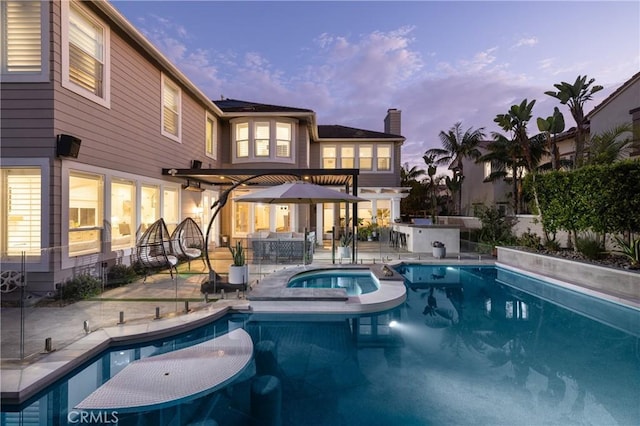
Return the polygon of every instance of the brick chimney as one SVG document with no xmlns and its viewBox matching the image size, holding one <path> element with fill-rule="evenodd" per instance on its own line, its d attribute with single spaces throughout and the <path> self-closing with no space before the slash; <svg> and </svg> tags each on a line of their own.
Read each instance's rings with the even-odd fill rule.
<svg viewBox="0 0 640 426">
<path fill-rule="evenodd" d="M 401 135 L 401 110 L 396 109 L 392 108 L 388 109 L 387 114 L 384 120 L 384 132 L 397 135 Z"/>
</svg>

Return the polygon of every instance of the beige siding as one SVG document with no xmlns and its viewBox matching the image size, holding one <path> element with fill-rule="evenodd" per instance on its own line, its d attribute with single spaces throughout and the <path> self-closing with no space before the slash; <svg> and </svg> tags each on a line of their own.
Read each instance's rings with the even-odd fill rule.
<svg viewBox="0 0 640 426">
<path fill-rule="evenodd" d="M 141 54 L 127 43 L 118 33 L 111 30 L 111 90 L 111 108 L 103 107 L 61 86 L 61 68 L 59 64 L 55 67 L 55 97 L 57 108 L 54 126 L 57 133 L 68 133 L 80 138 L 82 143 L 78 161 L 88 164 L 156 178 L 161 178 L 161 169 L 169 167 L 189 168 L 192 160 L 197 159 L 206 164 L 214 161 L 204 155 L 205 107 L 190 97 L 186 91 L 182 90 L 182 144 L 161 135 L 161 72 Z M 56 58 L 62 54 L 57 51 Z"/>
<path fill-rule="evenodd" d="M 2 131 L 0 136 L 3 158 L 18 157 L 49 157 L 54 154 L 55 138 L 52 128 L 53 120 L 53 100 L 51 83 L 2 83 L 0 91 L 1 106 L 0 115 L 0 124 Z"/>
</svg>

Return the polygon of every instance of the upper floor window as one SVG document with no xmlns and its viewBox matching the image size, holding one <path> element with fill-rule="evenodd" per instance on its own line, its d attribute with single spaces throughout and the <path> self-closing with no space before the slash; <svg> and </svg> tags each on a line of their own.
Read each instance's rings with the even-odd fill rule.
<svg viewBox="0 0 640 426">
<path fill-rule="evenodd" d="M 326 169 L 332 169 L 337 168 L 336 147 L 334 146 L 326 146 L 322 148 L 322 167 Z"/>
<path fill-rule="evenodd" d="M 346 145 L 339 144 L 335 145 L 323 145 L 321 148 L 321 168 L 358 168 L 362 171 L 374 172 L 375 171 L 388 172 L 393 170 L 392 161 L 393 145 L 389 144 L 364 144 Z"/>
<path fill-rule="evenodd" d="M 284 123 L 278 122 L 276 125 L 276 157 L 291 158 L 292 128 L 291 123 Z"/>
<path fill-rule="evenodd" d="M 206 114 L 205 129 L 205 139 L 206 137 L 205 145 L 205 152 L 207 156 L 213 158 L 214 160 L 217 159 L 217 143 L 216 126 L 216 122 L 214 118 L 208 114 Z"/>
<path fill-rule="evenodd" d="M 181 92 L 179 87 L 171 81 L 163 74 L 162 77 L 162 134 L 176 141 L 180 142 L 181 138 Z"/>
<path fill-rule="evenodd" d="M 256 120 L 248 119 L 237 119 L 232 121 L 233 158 L 234 162 L 262 161 L 269 160 L 267 161 L 285 162 L 290 163 L 294 162 L 294 148 L 293 127 L 295 124 L 293 120 L 283 119 L 260 119 Z"/>
<path fill-rule="evenodd" d="M 377 145 L 377 171 L 391 171 L 391 145 Z"/>
<path fill-rule="evenodd" d="M 341 168 L 355 168 L 355 148 L 352 146 L 342 146 L 341 149 L 341 154 L 340 158 L 341 164 Z"/>
<path fill-rule="evenodd" d="M 0 59 L 2 82 L 37 82 L 49 80 L 48 65 L 48 42 L 49 38 L 48 25 L 48 2 L 36 1 L 1 1 L 0 6 L 0 26 L 3 30 L 0 39 Z"/>
<path fill-rule="evenodd" d="M 362 170 L 373 170 L 373 145 L 363 145 L 359 147 L 359 168 Z"/>
<path fill-rule="evenodd" d="M 270 153 L 269 147 L 270 143 L 270 130 L 268 122 L 259 122 L 255 124 L 255 139 L 254 143 L 255 149 L 255 157 L 269 157 Z"/>
<path fill-rule="evenodd" d="M 240 123 L 236 125 L 236 157 L 240 158 L 249 156 L 249 128 L 248 123 Z"/>
<path fill-rule="evenodd" d="M 108 108 L 110 104 L 109 62 L 110 58 L 110 34 L 108 26 L 77 3 L 78 2 L 62 2 L 62 86 Z"/>
</svg>

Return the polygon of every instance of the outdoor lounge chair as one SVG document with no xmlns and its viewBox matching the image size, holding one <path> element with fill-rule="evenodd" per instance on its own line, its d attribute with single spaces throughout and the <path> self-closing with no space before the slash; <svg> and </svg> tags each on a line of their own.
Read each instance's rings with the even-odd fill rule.
<svg viewBox="0 0 640 426">
<path fill-rule="evenodd" d="M 138 260 L 145 269 L 145 281 L 149 269 L 168 267 L 172 278 L 174 268 L 177 274 L 176 266 L 178 262 L 178 258 L 174 253 L 169 233 L 163 218 L 159 219 L 146 229 L 136 245 Z"/>
<path fill-rule="evenodd" d="M 201 229 L 193 219 L 189 217 L 187 217 L 176 227 L 171 236 L 172 245 L 174 253 L 178 258 L 187 260 L 190 270 L 190 261 L 193 259 L 201 258 L 206 267 L 203 255 L 204 245 L 204 238 Z"/>
</svg>

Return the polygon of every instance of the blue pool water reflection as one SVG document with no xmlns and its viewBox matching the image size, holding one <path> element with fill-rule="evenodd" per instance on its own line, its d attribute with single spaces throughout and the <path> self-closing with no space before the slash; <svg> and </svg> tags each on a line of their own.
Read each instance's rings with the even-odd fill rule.
<svg viewBox="0 0 640 426">
<path fill-rule="evenodd" d="M 400 308 L 376 315 L 350 318 L 331 316 L 306 321 L 304 316 L 286 319 L 268 314 L 235 314 L 184 335 L 150 344 L 116 348 L 48 389 L 21 407 L 2 407 L 2 425 L 15 424 L 16 417 L 24 420 L 20 424 L 66 424 L 75 404 L 133 360 L 198 343 L 242 326 L 256 343 L 267 340 L 275 343 L 278 365 L 276 374 L 282 384 L 282 419 L 284 425 L 404 425 L 480 424 L 485 425 L 539 424 L 640 425 L 640 311 L 631 308 L 588 297 L 502 269 L 491 267 L 454 267 L 402 265 L 397 270 L 407 279 L 407 300 Z M 118 425 L 147 425 L 186 424 L 212 418 L 221 425 L 251 425 L 249 387 L 256 370 L 251 370 L 228 388 L 174 407 L 118 417 Z M 391 320 L 397 320 L 398 327 L 388 327 Z"/>
</svg>

